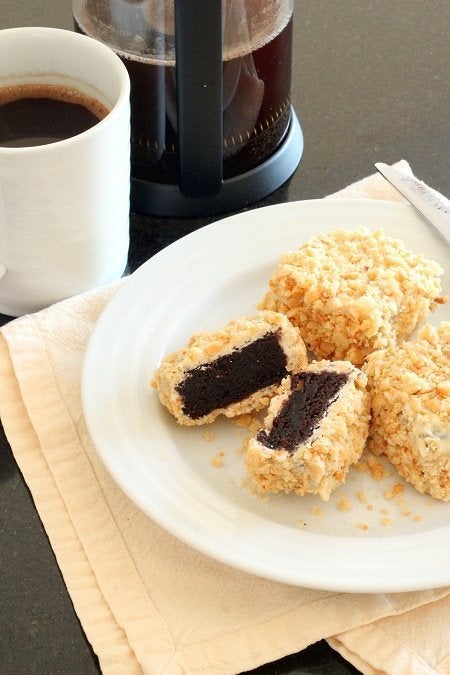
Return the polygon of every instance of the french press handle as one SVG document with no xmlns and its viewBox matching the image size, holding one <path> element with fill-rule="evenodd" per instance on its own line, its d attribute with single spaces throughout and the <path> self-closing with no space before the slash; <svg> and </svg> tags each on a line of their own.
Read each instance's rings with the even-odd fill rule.
<svg viewBox="0 0 450 675">
<path fill-rule="evenodd" d="M 198 197 L 214 195 L 220 191 L 223 177 L 222 150 L 223 145 L 222 80 L 222 0 L 174 0 L 177 109 L 177 120 L 179 155 L 180 190 L 185 196 Z"/>
</svg>

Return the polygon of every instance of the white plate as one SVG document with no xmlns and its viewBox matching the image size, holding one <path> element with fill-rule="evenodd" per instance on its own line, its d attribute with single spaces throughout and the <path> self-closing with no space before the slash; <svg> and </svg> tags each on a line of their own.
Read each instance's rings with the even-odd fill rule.
<svg viewBox="0 0 450 675">
<path fill-rule="evenodd" d="M 384 496 L 394 483 L 403 483 L 396 473 L 376 483 L 368 473 L 352 469 L 345 485 L 325 504 L 320 498 L 276 495 L 262 500 L 241 485 L 245 475 L 240 447 L 246 432 L 227 419 L 206 428 L 215 434 L 212 440 L 205 439 L 205 427 L 181 428 L 159 403 L 157 393 L 149 387 L 152 375 L 164 355 L 181 347 L 195 330 L 216 328 L 233 318 L 254 311 L 280 254 L 318 233 L 340 227 L 368 226 L 404 240 L 409 248 L 439 262 L 446 271 L 444 292 L 450 293 L 449 250 L 409 205 L 369 200 L 312 200 L 261 208 L 218 221 L 179 240 L 153 257 L 134 273 L 109 303 L 97 324 L 87 350 L 82 386 L 84 411 L 90 435 L 103 462 L 126 494 L 148 515 L 176 537 L 217 560 L 259 576 L 306 587 L 342 591 L 375 592 L 417 590 L 450 584 L 450 505 L 417 493 L 406 483 L 402 505 Z M 432 317 L 433 324 L 450 318 L 449 308 L 442 307 Z M 212 460 L 222 451 L 223 467 L 214 467 Z M 342 497 L 353 507 L 349 511 L 338 510 Z M 366 494 L 366 505 L 357 498 L 360 489 Z"/>
</svg>

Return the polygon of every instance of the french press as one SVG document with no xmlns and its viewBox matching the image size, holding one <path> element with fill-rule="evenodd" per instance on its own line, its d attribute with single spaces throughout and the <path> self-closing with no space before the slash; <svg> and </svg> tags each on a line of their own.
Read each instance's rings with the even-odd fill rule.
<svg viewBox="0 0 450 675">
<path fill-rule="evenodd" d="M 193 216 L 210 215 L 238 209 L 265 197 L 283 184 L 296 169 L 303 151 L 303 137 L 298 119 L 291 105 L 291 83 L 293 0 L 73 0 L 73 10 L 76 29 L 105 43 L 119 55 L 128 69 L 131 83 L 131 197 L 133 210 L 165 216 Z"/>
</svg>

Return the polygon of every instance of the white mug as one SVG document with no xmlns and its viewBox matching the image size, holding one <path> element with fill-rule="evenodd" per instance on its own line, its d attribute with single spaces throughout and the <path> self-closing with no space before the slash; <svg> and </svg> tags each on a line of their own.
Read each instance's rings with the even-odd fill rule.
<svg viewBox="0 0 450 675">
<path fill-rule="evenodd" d="M 120 59 L 107 47 L 91 38 L 69 31 L 51 28 L 26 27 L 0 30 L 0 88 L 27 84 L 48 84 L 75 89 L 106 107 L 108 114 L 90 128 L 63 140 L 26 147 L 0 147 L 0 313 L 17 316 L 36 311 L 61 300 L 120 278 L 126 269 L 129 245 L 130 137 L 129 76 Z"/>
</svg>

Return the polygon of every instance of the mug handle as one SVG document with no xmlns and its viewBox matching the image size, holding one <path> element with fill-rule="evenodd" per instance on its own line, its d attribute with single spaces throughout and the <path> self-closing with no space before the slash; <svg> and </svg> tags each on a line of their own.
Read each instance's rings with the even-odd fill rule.
<svg viewBox="0 0 450 675">
<path fill-rule="evenodd" d="M 0 261 L 0 279 L 4 276 L 7 270 L 5 265 Z"/>
<path fill-rule="evenodd" d="M 212 196 L 221 190 L 223 174 L 222 161 L 223 154 L 222 71 L 222 0 L 192 0 L 188 3 L 183 0 L 174 0 L 177 108 L 177 123 L 179 152 L 180 190 L 185 196 L 194 197 Z"/>
</svg>

